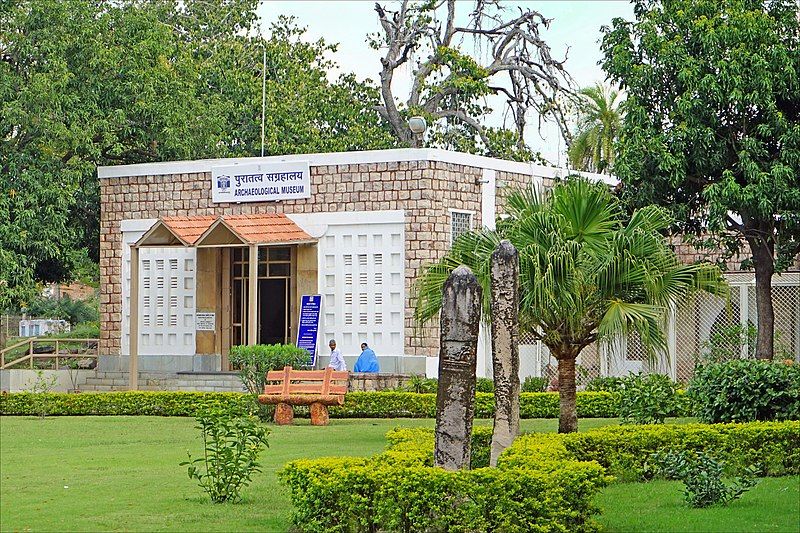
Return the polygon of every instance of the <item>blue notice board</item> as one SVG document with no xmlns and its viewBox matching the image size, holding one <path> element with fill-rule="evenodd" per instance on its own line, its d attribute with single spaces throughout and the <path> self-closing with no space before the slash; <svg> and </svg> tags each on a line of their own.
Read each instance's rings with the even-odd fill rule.
<svg viewBox="0 0 800 533">
<path fill-rule="evenodd" d="M 301 298 L 301 305 L 298 330 L 297 346 L 307 350 L 310 355 L 310 361 L 309 366 L 314 366 L 316 361 L 318 332 L 321 303 L 322 296 L 318 294 L 316 295 L 303 295 Z"/>
</svg>

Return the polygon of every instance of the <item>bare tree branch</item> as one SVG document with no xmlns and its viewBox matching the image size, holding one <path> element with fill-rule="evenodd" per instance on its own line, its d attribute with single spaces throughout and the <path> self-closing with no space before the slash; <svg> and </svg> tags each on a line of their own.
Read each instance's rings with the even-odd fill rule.
<svg viewBox="0 0 800 533">
<path fill-rule="evenodd" d="M 408 142 L 413 138 L 406 122 L 408 112 L 421 112 L 434 119 L 453 119 L 462 123 L 488 144 L 485 128 L 480 121 L 490 110 L 480 103 L 487 95 L 504 95 L 512 125 L 522 143 L 529 114 L 533 112 L 538 116 L 539 128 L 547 121 L 556 123 L 562 136 L 569 145 L 571 132 L 567 122 L 567 107 L 577 100 L 574 81 L 565 69 L 564 61 L 553 58 L 550 48 L 541 36 L 540 31 L 552 22 L 537 11 L 519 8 L 516 17 L 498 0 L 476 0 L 467 27 L 455 26 L 457 4 L 455 0 L 441 0 L 432 4 L 403 0 L 396 12 L 376 3 L 375 8 L 381 28 L 377 38 L 372 39 L 373 47 L 384 51 L 380 76 L 383 105 L 379 112 L 385 118 L 400 141 Z M 412 82 L 407 98 L 397 98 L 392 87 L 395 72 L 406 64 L 412 68 Z M 485 46 L 490 57 L 483 63 L 457 49 L 458 36 L 471 37 L 479 47 Z M 443 23 L 437 17 L 436 9 L 446 9 L 446 16 Z M 426 55 L 412 66 L 414 54 Z"/>
</svg>

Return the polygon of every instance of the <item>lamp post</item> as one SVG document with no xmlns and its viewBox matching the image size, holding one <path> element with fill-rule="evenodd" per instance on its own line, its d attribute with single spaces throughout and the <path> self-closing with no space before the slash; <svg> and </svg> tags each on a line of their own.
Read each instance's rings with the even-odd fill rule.
<svg viewBox="0 0 800 533">
<path fill-rule="evenodd" d="M 417 148 L 421 147 L 422 141 L 422 137 L 427 128 L 427 124 L 424 118 L 420 116 L 413 116 L 408 121 L 408 126 L 412 133 L 411 141 L 411 145 L 413 148 Z"/>
</svg>

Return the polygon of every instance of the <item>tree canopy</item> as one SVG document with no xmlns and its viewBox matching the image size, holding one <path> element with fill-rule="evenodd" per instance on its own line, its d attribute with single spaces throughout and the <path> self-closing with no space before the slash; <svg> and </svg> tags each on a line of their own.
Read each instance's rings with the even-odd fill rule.
<svg viewBox="0 0 800 533">
<path fill-rule="evenodd" d="M 620 106 L 623 100 L 621 93 L 611 87 L 599 83 L 594 86 L 583 88 L 579 93 L 581 100 L 578 105 L 578 116 L 577 131 L 568 150 L 568 155 L 571 166 L 576 169 L 593 172 L 606 172 L 614 165 L 616 150 L 615 143 L 620 133 L 622 113 Z"/>
<path fill-rule="evenodd" d="M 308 43 L 292 19 L 281 19 L 264 39 L 256 21 L 257 0 L 186 0 L 112 1 L 8 0 L 0 11 L 0 220 L 0 309 L 16 306 L 35 295 L 37 284 L 69 279 L 79 263 L 99 256 L 99 205 L 96 166 L 207 157 L 260 155 L 261 143 L 262 54 L 266 51 L 265 155 L 394 147 L 395 141 L 375 110 L 380 98 L 375 87 L 346 74 L 332 82 L 327 74 L 335 65 L 328 57 L 337 49 L 321 40 Z"/>
<path fill-rule="evenodd" d="M 758 321 L 757 357 L 773 357 L 773 313 L 771 295 L 771 276 L 788 265 L 800 250 L 800 27 L 796 0 L 635 0 L 635 21 L 615 19 L 603 36 L 603 68 L 627 93 L 626 110 L 614 172 L 624 183 L 623 195 L 634 207 L 655 203 L 671 208 L 682 233 L 702 235 L 708 230 L 715 238 L 709 241 L 716 248 L 721 242 L 729 257 L 741 253 L 755 269 Z"/>
</svg>

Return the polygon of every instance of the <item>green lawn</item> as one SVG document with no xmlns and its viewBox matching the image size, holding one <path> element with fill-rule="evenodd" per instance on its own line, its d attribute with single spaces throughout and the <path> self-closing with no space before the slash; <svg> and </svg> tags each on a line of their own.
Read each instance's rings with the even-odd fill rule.
<svg viewBox="0 0 800 533">
<path fill-rule="evenodd" d="M 244 492 L 244 502 L 234 505 L 212 505 L 179 464 L 186 456 L 186 450 L 201 451 L 193 419 L 148 417 L 56 417 L 43 420 L 27 417 L 0 417 L 0 531 L 106 530 L 168 530 L 287 531 L 291 506 L 285 489 L 277 483 L 275 472 L 292 458 L 332 455 L 371 455 L 385 448 L 384 432 L 395 426 L 433 426 L 433 420 L 332 420 L 329 427 L 311 427 L 305 419 L 290 427 L 272 427 L 270 447 L 261 458 L 265 470 Z M 798 478 L 767 480 L 727 510 L 692 511 L 682 505 L 680 484 L 658 483 L 611 486 L 599 501 L 606 513 L 601 519 L 608 529 L 623 531 L 666 530 L 681 531 L 693 526 L 707 532 L 717 522 L 722 530 L 748 530 L 797 531 Z M 555 431 L 558 420 L 523 420 L 524 431 Z M 582 430 L 617 422 L 613 420 L 591 419 L 581 421 Z"/>
<path fill-rule="evenodd" d="M 727 507 L 717 506 L 704 509 L 693 509 L 683 503 L 683 483 L 672 481 L 654 481 L 647 483 L 621 483 L 610 486 L 598 497 L 598 503 L 603 511 L 598 521 L 611 531 L 622 532 L 726 532 L 782 532 L 793 533 L 800 532 L 800 476 L 769 478 L 761 479 L 759 484 Z"/>
</svg>

